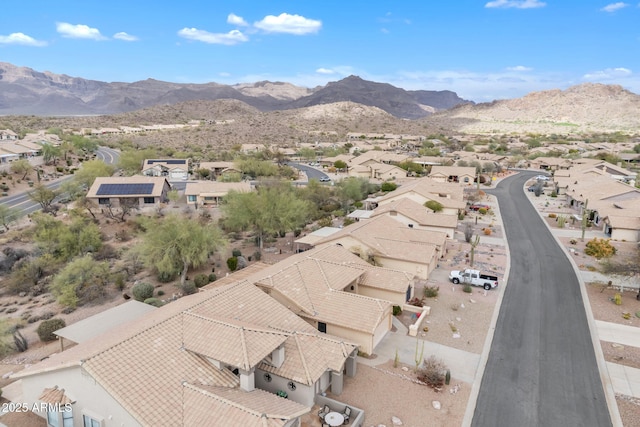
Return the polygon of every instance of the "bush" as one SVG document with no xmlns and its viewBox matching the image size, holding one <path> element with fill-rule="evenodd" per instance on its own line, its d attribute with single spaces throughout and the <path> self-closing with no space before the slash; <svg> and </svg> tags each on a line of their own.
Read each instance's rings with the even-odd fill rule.
<svg viewBox="0 0 640 427">
<path fill-rule="evenodd" d="M 381 184 L 381 191 L 386 192 L 392 191 L 396 189 L 397 188 L 397 184 L 390 182 L 385 182 Z"/>
<path fill-rule="evenodd" d="M 425 201 L 424 206 L 436 213 L 442 211 L 444 207 L 441 203 L 438 202 L 433 200 L 430 200 L 426 202 Z"/>
<path fill-rule="evenodd" d="M 548 214 L 548 217 L 553 219 L 554 218 L 558 217 L 557 216 L 555 213 L 552 213 Z"/>
<path fill-rule="evenodd" d="M 478 212 L 480 215 L 484 215 L 489 211 L 485 208 L 480 208 L 479 207 Z"/>
<path fill-rule="evenodd" d="M 54 318 L 49 320 L 45 320 L 40 323 L 37 329 L 37 333 L 41 341 L 45 342 L 49 341 L 53 341 L 57 339 L 56 335 L 53 332 L 66 326 L 65 320 L 58 318 Z"/>
<path fill-rule="evenodd" d="M 393 308 L 393 314 L 394 316 L 398 316 L 398 315 L 402 314 L 402 308 L 400 306 L 396 305 L 394 305 Z"/>
<path fill-rule="evenodd" d="M 425 297 L 432 298 L 434 298 L 438 296 L 439 291 L 439 287 L 437 286 L 426 286 L 424 289 L 424 293 Z"/>
<path fill-rule="evenodd" d="M 237 257 L 242 256 L 241 251 L 238 249 L 233 249 L 232 251 L 232 255 L 233 257 Z"/>
<path fill-rule="evenodd" d="M 151 297 L 153 298 L 148 298 L 144 300 L 144 303 L 147 304 L 157 307 L 160 307 L 165 304 L 160 300 L 161 299 Z"/>
<path fill-rule="evenodd" d="M 195 287 L 200 288 L 208 284 L 209 282 L 209 276 L 205 274 L 201 273 L 195 276 L 194 279 Z"/>
<path fill-rule="evenodd" d="M 261 252 L 257 251 L 253 253 L 253 259 L 256 261 L 260 261 L 261 259 Z"/>
<path fill-rule="evenodd" d="M 228 267 L 230 271 L 234 271 L 236 270 L 238 265 L 238 261 L 237 257 L 229 257 L 226 262 Z"/>
<path fill-rule="evenodd" d="M 433 356 L 431 356 L 424 360 L 423 364 L 418 373 L 418 379 L 434 390 L 439 391 L 444 385 L 446 380 L 447 368 L 443 361 Z"/>
<path fill-rule="evenodd" d="M 166 293 L 162 290 L 158 290 L 157 292 L 157 296 L 164 296 L 165 294 Z"/>
<path fill-rule="evenodd" d="M 468 293 L 472 293 L 472 286 L 468 284 L 465 284 L 463 287 L 463 292 Z"/>
<path fill-rule="evenodd" d="M 492 232 L 490 228 L 484 228 L 483 231 L 484 234 L 488 236 L 491 235 Z"/>
<path fill-rule="evenodd" d="M 611 244 L 609 239 L 604 239 L 594 238 L 586 244 L 585 254 L 592 256 L 598 259 L 603 258 L 608 258 L 616 254 L 616 248 Z"/>
<path fill-rule="evenodd" d="M 168 283 L 174 281 L 177 277 L 178 272 L 170 272 L 172 273 L 164 272 L 158 272 L 157 279 L 162 283 Z"/>
<path fill-rule="evenodd" d="M 132 291 L 133 297 L 134 295 L 135 300 L 142 302 L 149 298 L 152 298 L 154 293 L 155 288 L 152 284 L 144 282 L 139 282 L 133 286 Z"/>
<path fill-rule="evenodd" d="M 192 281 L 185 281 L 185 283 L 181 285 L 180 286 L 181 291 L 182 289 L 183 294 L 188 295 L 193 294 L 197 292 L 197 287 L 196 287 L 194 282 Z"/>
</svg>

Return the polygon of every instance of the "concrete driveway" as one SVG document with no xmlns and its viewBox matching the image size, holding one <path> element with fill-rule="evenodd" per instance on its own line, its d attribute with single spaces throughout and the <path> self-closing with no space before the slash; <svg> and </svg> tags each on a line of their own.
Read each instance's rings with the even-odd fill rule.
<svg viewBox="0 0 640 427">
<path fill-rule="evenodd" d="M 524 182 L 537 174 L 525 172 L 503 180 L 496 189 L 488 192 L 497 196 L 509 245 L 511 261 L 509 280 L 502 303 L 472 422 L 472 426 L 483 427 L 508 426 L 530 427 L 611 426 L 612 423 L 598 367 L 578 280 L 572 266 L 535 210 L 528 201 L 523 191 Z"/>
</svg>

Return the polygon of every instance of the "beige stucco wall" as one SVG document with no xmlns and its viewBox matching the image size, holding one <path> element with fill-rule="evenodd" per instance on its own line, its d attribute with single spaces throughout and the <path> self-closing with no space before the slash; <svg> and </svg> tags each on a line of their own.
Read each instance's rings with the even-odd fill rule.
<svg viewBox="0 0 640 427">
<path fill-rule="evenodd" d="M 55 386 L 64 390 L 67 395 L 76 401 L 73 405 L 73 413 L 74 427 L 83 427 L 82 416 L 84 411 L 95 419 L 102 417 L 104 427 L 113 426 L 137 426 L 142 425 L 136 420 L 108 393 L 87 373 L 83 373 L 80 367 L 65 368 L 57 371 L 39 374 L 22 379 L 23 398 L 25 403 L 31 405 L 39 402 L 38 398 L 45 388 L 51 388 Z M 46 417 L 46 413 L 38 413 L 41 417 Z"/>
<path fill-rule="evenodd" d="M 430 262 L 425 261 L 424 263 L 416 263 L 403 260 L 379 257 L 376 257 L 376 261 L 378 261 L 382 267 L 404 271 L 417 276 L 423 279 L 427 279 L 429 274 L 435 267 L 435 261 L 430 259 Z"/>
<path fill-rule="evenodd" d="M 336 336 L 341 337 L 348 341 L 352 342 L 358 345 L 360 351 L 367 354 L 372 354 L 373 350 L 373 336 L 369 333 L 358 331 L 327 323 L 327 333 Z M 317 329 L 317 323 L 315 326 Z"/>
<path fill-rule="evenodd" d="M 640 241 L 640 238 L 638 230 L 619 229 L 613 228 L 611 235 L 612 240 L 632 242 L 636 242 Z"/>
<path fill-rule="evenodd" d="M 314 405 L 315 391 L 315 385 L 311 387 L 294 381 L 295 386 L 295 390 L 291 390 L 288 385 L 291 380 L 271 374 L 271 381 L 267 382 L 264 377 L 265 371 L 256 368 L 255 375 L 255 384 L 256 388 L 275 393 L 279 391 L 285 391 L 288 395 L 288 399 L 295 401 L 303 405 L 310 407 Z"/>
<path fill-rule="evenodd" d="M 358 294 L 374 298 L 385 300 L 390 302 L 394 305 L 403 306 L 406 301 L 406 292 L 399 293 L 390 290 L 374 288 L 362 285 L 359 285 L 358 290 Z M 413 285 L 410 298 L 413 297 L 414 292 Z"/>
</svg>

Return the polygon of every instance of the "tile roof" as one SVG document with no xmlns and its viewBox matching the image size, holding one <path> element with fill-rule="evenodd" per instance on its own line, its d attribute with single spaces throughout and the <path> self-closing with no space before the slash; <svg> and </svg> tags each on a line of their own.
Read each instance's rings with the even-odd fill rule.
<svg viewBox="0 0 640 427">
<path fill-rule="evenodd" d="M 388 214 L 392 212 L 397 212 L 413 220 L 418 224 L 427 226 L 446 227 L 450 227 L 455 228 L 458 223 L 457 215 L 437 213 L 432 213 L 431 210 L 409 198 L 401 198 L 390 203 L 385 204 L 374 209 L 373 213 L 370 217 L 376 217 L 383 214 Z"/>
<path fill-rule="evenodd" d="M 184 195 L 216 196 L 221 197 L 226 195 L 229 191 L 248 192 L 252 190 L 251 184 L 248 182 L 230 182 L 208 181 L 199 181 L 195 182 L 187 182 L 185 188 Z"/>
<path fill-rule="evenodd" d="M 43 402 L 50 404 L 56 404 L 63 405 L 76 402 L 65 394 L 65 390 L 57 387 L 59 386 L 55 386 L 52 388 L 45 388 L 41 394 L 37 399 Z"/>
<path fill-rule="evenodd" d="M 451 166 L 444 166 L 434 165 L 431 169 L 429 176 L 461 176 L 466 175 L 474 177 L 476 176 L 476 171 L 475 167 Z"/>
<path fill-rule="evenodd" d="M 219 369 L 205 358 L 220 358 L 222 362 L 241 368 L 256 366 L 267 367 L 278 376 L 306 383 L 316 381 L 328 369 L 341 370 L 345 360 L 357 347 L 339 338 L 321 333 L 246 280 L 184 297 L 152 312 L 137 321 L 119 326 L 108 332 L 19 372 L 15 377 L 25 377 L 75 366 L 80 367 L 91 376 L 131 414 L 144 425 L 194 425 L 185 421 L 183 417 L 191 416 L 176 409 L 176 404 L 191 408 L 193 404 L 184 386 L 185 381 L 197 388 L 206 388 L 212 399 L 223 403 L 232 394 L 248 393 L 238 389 L 240 379 L 227 368 Z M 274 418 L 289 418 L 303 410 L 301 405 L 281 408 L 275 395 L 266 396 L 261 393 L 248 392 L 273 405 Z M 255 408 L 244 402 L 243 397 L 235 400 L 235 405 L 222 404 L 220 411 L 236 415 L 251 413 L 255 416 Z M 283 342 L 285 346 L 285 363 L 278 369 L 260 358 L 266 356 Z"/>
</svg>

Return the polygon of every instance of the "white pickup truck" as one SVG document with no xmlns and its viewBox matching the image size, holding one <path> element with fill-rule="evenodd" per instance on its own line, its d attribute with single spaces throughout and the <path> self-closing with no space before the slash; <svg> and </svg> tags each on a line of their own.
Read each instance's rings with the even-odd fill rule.
<svg viewBox="0 0 640 427">
<path fill-rule="evenodd" d="M 449 276 L 449 280 L 455 284 L 463 283 L 475 286 L 480 286 L 487 290 L 488 290 L 498 287 L 498 277 L 493 275 L 485 274 L 482 273 L 478 270 L 466 269 L 462 271 L 455 270 L 450 272 Z"/>
</svg>

